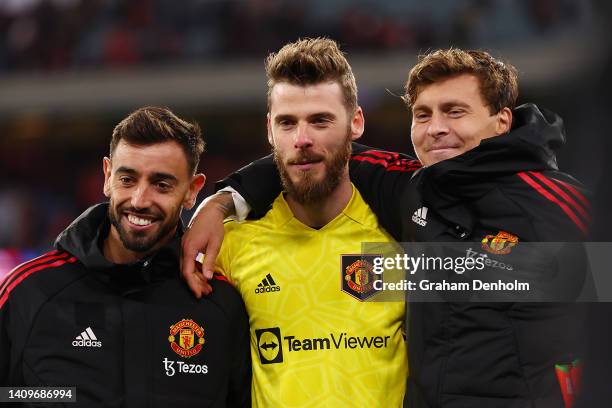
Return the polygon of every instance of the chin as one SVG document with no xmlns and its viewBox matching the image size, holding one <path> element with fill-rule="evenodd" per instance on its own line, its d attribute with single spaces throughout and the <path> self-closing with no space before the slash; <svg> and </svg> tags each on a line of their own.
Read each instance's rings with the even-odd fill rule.
<svg viewBox="0 0 612 408">
<path fill-rule="evenodd" d="M 426 161 L 427 162 L 429 166 L 434 165 L 442 161 L 444 161 L 458 156 L 462 153 L 460 152 L 440 152 L 442 153 L 438 153 L 430 154 Z"/>
<path fill-rule="evenodd" d="M 321 183 L 324 179 L 324 174 L 315 170 L 311 169 L 306 171 L 300 171 L 294 176 L 292 180 L 294 184 L 315 183 Z"/>
</svg>

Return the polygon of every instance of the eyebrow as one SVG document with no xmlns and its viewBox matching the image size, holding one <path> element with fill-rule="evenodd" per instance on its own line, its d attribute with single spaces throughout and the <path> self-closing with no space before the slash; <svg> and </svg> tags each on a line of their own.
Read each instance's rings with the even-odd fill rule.
<svg viewBox="0 0 612 408">
<path fill-rule="evenodd" d="M 337 116 L 330 112 L 316 112 L 318 113 L 314 113 L 307 116 L 307 120 L 311 120 L 320 118 L 335 119 L 336 117 Z M 295 120 L 296 116 L 295 115 L 287 114 L 278 114 L 274 119 L 275 122 L 278 123 L 285 120 Z"/>
<path fill-rule="evenodd" d="M 457 106 L 459 107 L 470 108 L 470 105 L 462 101 L 458 100 L 448 100 L 450 101 L 446 101 L 440 105 L 443 110 L 449 109 L 449 108 Z M 420 104 L 421 105 L 417 105 L 413 106 L 412 110 L 415 111 L 431 111 L 431 108 L 429 106 Z"/>
<path fill-rule="evenodd" d="M 137 171 L 134 169 L 128 167 L 122 166 L 115 170 L 115 173 L 124 173 L 133 175 L 137 174 Z"/>
<path fill-rule="evenodd" d="M 295 119 L 295 117 L 294 115 L 284 114 L 280 114 L 276 116 L 275 115 L 274 121 L 275 123 L 279 123 L 282 121 L 287 120 L 291 120 Z"/>
<path fill-rule="evenodd" d="M 168 173 L 158 172 L 154 172 L 150 177 L 151 180 L 168 180 L 176 182 L 179 180 L 173 175 Z"/>
<path fill-rule="evenodd" d="M 335 119 L 336 117 L 337 116 L 330 112 L 319 112 L 309 115 L 308 118 L 309 120 L 322 118 L 331 119 Z"/>
<path fill-rule="evenodd" d="M 171 174 L 162 172 L 156 172 L 151 174 L 149 178 L 151 180 L 169 180 L 177 182 L 178 181 L 177 177 Z M 120 173 L 134 175 L 138 175 L 138 172 L 134 169 L 124 166 L 120 166 L 114 173 Z"/>
<path fill-rule="evenodd" d="M 460 107 L 468 108 L 471 106 L 470 105 L 462 101 L 456 100 L 451 100 L 442 104 L 441 107 L 444 109 L 446 109 L 457 106 Z"/>
</svg>

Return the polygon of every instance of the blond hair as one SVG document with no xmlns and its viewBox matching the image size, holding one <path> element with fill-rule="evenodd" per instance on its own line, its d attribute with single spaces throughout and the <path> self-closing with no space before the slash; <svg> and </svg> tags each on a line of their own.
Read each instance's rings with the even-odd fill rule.
<svg viewBox="0 0 612 408">
<path fill-rule="evenodd" d="M 338 82 L 343 92 L 344 103 L 348 110 L 354 111 L 357 107 L 357 88 L 355 78 L 351 68 L 343 53 L 339 48 L 336 42 L 330 39 L 318 37 L 320 38 L 306 38 L 285 45 L 279 51 L 268 56 L 265 63 L 268 89 L 267 95 L 268 99 L 268 107 L 270 107 L 270 95 L 275 84 L 282 82 L 303 86 L 317 84 L 324 82 Z"/>
<path fill-rule="evenodd" d="M 518 95 L 518 86 L 517 71 L 515 67 L 493 57 L 488 52 L 472 50 L 467 51 L 454 48 L 440 50 L 419 56 L 417 64 L 410 70 L 403 99 L 410 110 L 413 106 L 418 95 L 424 87 L 433 83 L 463 74 L 473 74 L 479 79 L 481 94 L 491 113 L 496 113 L 507 107 L 511 109 L 515 107 Z"/>
</svg>

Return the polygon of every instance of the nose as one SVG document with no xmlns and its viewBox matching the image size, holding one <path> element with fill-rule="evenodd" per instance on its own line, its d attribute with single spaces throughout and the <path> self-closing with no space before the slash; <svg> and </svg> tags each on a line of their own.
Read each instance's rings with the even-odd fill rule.
<svg viewBox="0 0 612 408">
<path fill-rule="evenodd" d="M 132 191 L 131 200 L 131 206 L 136 209 L 141 209 L 148 208 L 151 204 L 149 186 L 144 184 L 140 184 Z"/>
<path fill-rule="evenodd" d="M 427 131 L 427 135 L 436 139 L 441 137 L 449 133 L 449 128 L 446 122 L 446 118 L 442 114 L 438 114 L 434 112 L 432 114 L 428 124 Z"/>
<path fill-rule="evenodd" d="M 313 143 L 308 131 L 307 124 L 299 124 L 296 128 L 296 132 L 295 136 L 294 147 L 298 149 L 302 149 L 311 147 Z"/>
</svg>

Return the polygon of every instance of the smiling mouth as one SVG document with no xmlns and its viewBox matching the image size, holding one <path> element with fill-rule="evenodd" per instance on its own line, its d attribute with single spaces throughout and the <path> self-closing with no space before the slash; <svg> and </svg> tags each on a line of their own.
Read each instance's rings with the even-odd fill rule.
<svg viewBox="0 0 612 408">
<path fill-rule="evenodd" d="M 145 227 L 149 226 L 155 222 L 155 220 L 154 219 L 146 218 L 132 214 L 127 214 L 127 219 L 130 224 L 137 227 Z"/>
</svg>

